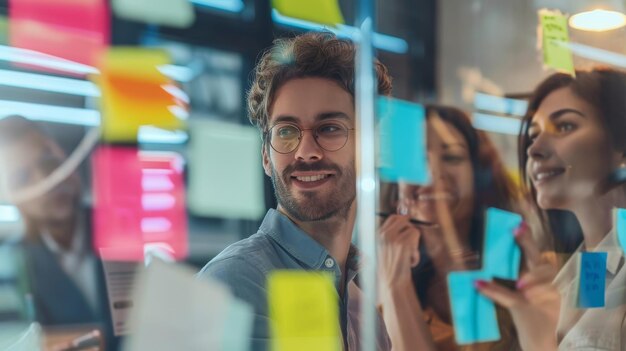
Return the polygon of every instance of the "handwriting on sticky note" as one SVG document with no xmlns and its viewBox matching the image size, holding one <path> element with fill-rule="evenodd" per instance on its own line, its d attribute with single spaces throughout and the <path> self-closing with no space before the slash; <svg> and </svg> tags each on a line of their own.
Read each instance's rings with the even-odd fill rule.
<svg viewBox="0 0 626 351">
<path fill-rule="evenodd" d="M 574 75 L 575 73 L 571 49 L 563 45 L 569 43 L 569 36 L 567 26 L 567 18 L 559 12 L 542 9 L 539 13 L 541 28 L 544 64 L 549 67 Z"/>
<path fill-rule="evenodd" d="M 381 179 L 390 182 L 402 181 L 413 184 L 427 184 L 430 180 L 426 148 L 425 111 L 422 106 L 405 101 L 386 97 L 379 97 L 377 104 L 379 123 L 380 146 L 379 163 Z"/>
<path fill-rule="evenodd" d="M 580 259 L 579 282 L 578 306 L 582 308 L 591 308 L 604 307 L 605 303 L 605 284 L 606 276 L 607 252 L 580 252 Z"/>
<path fill-rule="evenodd" d="M 297 271 L 275 271 L 268 276 L 268 293 L 272 351 L 299 350 L 303 351 L 326 350 L 340 350 L 340 344 L 338 304 L 338 296 L 333 284 L 331 276 L 324 273 Z"/>
<path fill-rule="evenodd" d="M 334 25 L 339 24 L 344 24 L 345 22 L 339 6 L 338 0 L 272 0 L 272 7 L 278 11 L 282 15 L 322 24 Z"/>
<path fill-rule="evenodd" d="M 519 227 L 522 221 L 522 217 L 518 214 L 495 208 L 489 208 L 486 213 L 486 220 L 484 246 L 484 259 L 483 270 L 498 278 L 514 280 L 518 279 L 521 259 L 521 252 L 519 247 L 514 238 L 514 230 Z"/>
</svg>

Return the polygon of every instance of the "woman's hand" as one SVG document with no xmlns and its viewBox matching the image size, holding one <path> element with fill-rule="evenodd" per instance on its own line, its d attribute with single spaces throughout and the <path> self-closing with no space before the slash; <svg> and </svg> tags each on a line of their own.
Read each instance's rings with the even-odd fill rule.
<svg viewBox="0 0 626 351">
<path fill-rule="evenodd" d="M 384 288 L 402 287 L 411 284 L 411 268 L 416 266 L 419 262 L 420 257 L 419 252 L 419 242 L 421 234 L 419 230 L 410 222 L 410 217 L 403 215 L 390 215 L 384 222 L 379 231 L 379 275 Z"/>
<path fill-rule="evenodd" d="M 542 350 L 557 350 L 556 330 L 560 309 L 560 294 L 552 282 L 557 274 L 557 270 L 555 265 L 544 260 L 526 225 L 522 224 L 516 231 L 516 239 L 521 247 L 526 259 L 528 271 L 522 274 L 517 283 L 517 290 L 513 291 L 496 283 L 483 281 L 477 281 L 476 286 L 481 293 L 510 311 L 517 331 L 522 349 L 527 351 Z"/>
</svg>

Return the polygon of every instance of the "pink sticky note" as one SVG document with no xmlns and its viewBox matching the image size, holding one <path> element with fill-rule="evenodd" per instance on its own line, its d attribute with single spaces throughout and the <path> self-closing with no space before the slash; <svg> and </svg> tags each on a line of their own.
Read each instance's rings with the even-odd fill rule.
<svg viewBox="0 0 626 351">
<path fill-rule="evenodd" d="M 180 155 L 173 153 L 139 151 L 136 147 L 116 146 L 100 146 L 92 157 L 94 204 L 93 212 L 94 246 L 96 252 L 107 251 L 107 260 L 132 261 L 140 261 L 144 259 L 147 252 L 162 254 L 177 260 L 184 259 L 188 252 L 187 229 L 183 172 L 183 161 Z"/>
<path fill-rule="evenodd" d="M 80 63 L 95 66 L 98 56 L 110 41 L 110 16 L 106 0 L 9 0 L 10 25 L 9 30 L 11 46 L 37 51 Z"/>
</svg>

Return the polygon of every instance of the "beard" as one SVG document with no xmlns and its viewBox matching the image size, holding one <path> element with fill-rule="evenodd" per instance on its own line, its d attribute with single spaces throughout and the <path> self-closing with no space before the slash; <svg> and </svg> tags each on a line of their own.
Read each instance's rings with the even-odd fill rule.
<svg viewBox="0 0 626 351">
<path fill-rule="evenodd" d="M 287 166 L 283 172 L 279 174 L 272 163 L 270 163 L 272 174 L 271 178 L 278 204 L 293 218 L 299 221 L 307 222 L 314 221 L 322 221 L 334 217 L 347 218 L 349 213 L 350 208 L 356 196 L 355 172 L 354 167 L 342 168 L 336 165 L 327 163 L 323 161 L 319 161 L 312 164 L 300 162 Z M 319 191 L 303 191 L 299 193 L 302 195 L 297 198 L 289 188 L 289 184 L 291 181 L 291 173 L 295 171 L 325 171 L 335 171 L 333 176 L 337 182 L 336 188 L 325 194 Z M 354 161 L 349 164 L 353 165 Z"/>
</svg>

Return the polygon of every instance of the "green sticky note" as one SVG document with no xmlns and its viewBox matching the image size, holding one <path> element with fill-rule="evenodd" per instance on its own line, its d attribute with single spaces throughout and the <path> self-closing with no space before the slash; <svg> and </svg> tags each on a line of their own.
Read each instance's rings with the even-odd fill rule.
<svg viewBox="0 0 626 351">
<path fill-rule="evenodd" d="M 0 16 L 0 45 L 7 45 L 8 43 L 8 20 L 6 16 Z"/>
<path fill-rule="evenodd" d="M 260 133 L 253 127 L 198 118 L 190 120 L 190 142 L 188 152 L 189 161 L 188 206 L 191 213 L 198 216 L 258 220 L 263 216 L 266 210 L 265 206 L 264 175 L 262 165 Z"/>
<path fill-rule="evenodd" d="M 575 73 L 571 49 L 563 45 L 569 43 L 567 18 L 558 11 L 551 11 L 543 8 L 539 13 L 542 37 L 543 54 L 544 64 L 549 67 L 556 69 L 560 71 L 574 75 Z"/>
<path fill-rule="evenodd" d="M 147 23 L 182 28 L 190 27 L 195 20 L 195 14 L 193 6 L 189 0 L 112 0 L 112 7 L 116 15 L 122 18 Z"/>
<path fill-rule="evenodd" d="M 343 24 L 345 23 L 342 13 L 337 0 L 272 0 L 272 7 L 278 11 L 282 15 L 317 23 L 330 25 Z"/>
</svg>

